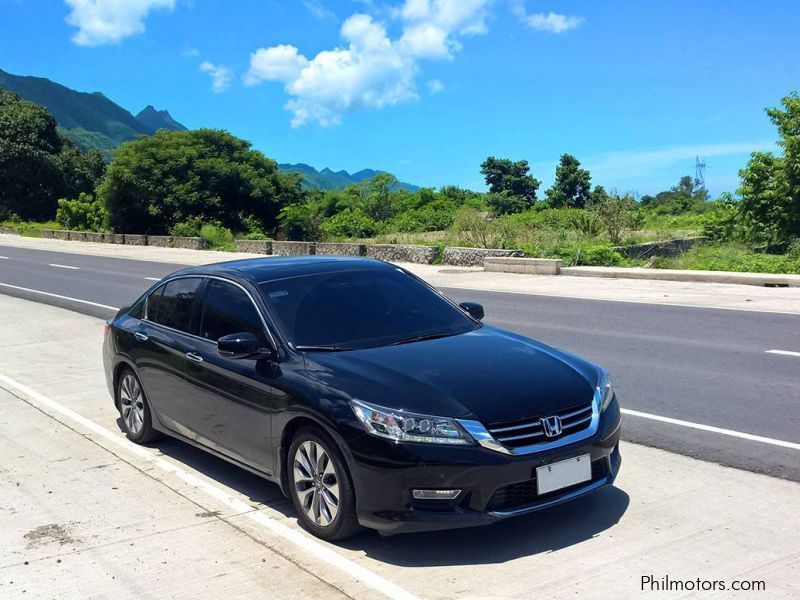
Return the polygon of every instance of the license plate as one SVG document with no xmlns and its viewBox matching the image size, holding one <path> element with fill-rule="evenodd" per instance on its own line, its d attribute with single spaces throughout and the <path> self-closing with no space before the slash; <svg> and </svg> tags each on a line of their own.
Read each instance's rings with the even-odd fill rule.
<svg viewBox="0 0 800 600">
<path fill-rule="evenodd" d="M 591 464 L 590 455 L 586 454 L 536 468 L 537 490 L 540 495 L 568 487 L 591 480 Z"/>
</svg>

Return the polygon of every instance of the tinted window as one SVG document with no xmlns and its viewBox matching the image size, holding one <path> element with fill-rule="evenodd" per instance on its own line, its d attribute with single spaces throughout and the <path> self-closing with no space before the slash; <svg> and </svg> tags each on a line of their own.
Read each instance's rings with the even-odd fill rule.
<svg viewBox="0 0 800 600">
<path fill-rule="evenodd" d="M 216 280 L 211 280 L 205 296 L 200 331 L 202 337 L 215 341 L 224 336 L 237 333 L 249 332 L 263 338 L 263 326 L 259 314 L 250 298 L 239 288 L 233 285 Z"/>
<path fill-rule="evenodd" d="M 149 320 L 180 331 L 193 333 L 192 322 L 193 313 L 197 302 L 199 290 L 202 280 L 197 277 L 172 280 L 154 292 L 148 299 L 147 315 Z"/>
<path fill-rule="evenodd" d="M 265 299 L 271 306 L 287 336 L 297 346 L 341 346 L 349 348 L 370 347 L 384 345 L 418 336 L 435 335 L 452 335 L 469 331 L 479 326 L 461 311 L 418 280 L 396 269 L 377 268 L 307 275 L 260 283 L 260 288 Z"/>
</svg>

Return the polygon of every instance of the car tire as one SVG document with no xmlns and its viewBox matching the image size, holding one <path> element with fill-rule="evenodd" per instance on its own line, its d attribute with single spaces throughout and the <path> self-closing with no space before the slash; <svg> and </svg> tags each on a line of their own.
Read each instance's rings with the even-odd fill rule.
<svg viewBox="0 0 800 600">
<path fill-rule="evenodd" d="M 124 367 L 119 375 L 116 387 L 116 403 L 121 419 L 121 427 L 128 439 L 138 444 L 145 444 L 159 439 L 163 436 L 152 427 L 152 420 L 150 407 L 140 381 L 132 369 Z"/>
<path fill-rule="evenodd" d="M 356 496 L 344 458 L 334 441 L 320 428 L 311 426 L 300 429 L 293 438 L 287 457 L 287 475 L 289 491 L 301 525 L 317 537 L 329 541 L 342 540 L 363 531 L 356 517 Z"/>
</svg>

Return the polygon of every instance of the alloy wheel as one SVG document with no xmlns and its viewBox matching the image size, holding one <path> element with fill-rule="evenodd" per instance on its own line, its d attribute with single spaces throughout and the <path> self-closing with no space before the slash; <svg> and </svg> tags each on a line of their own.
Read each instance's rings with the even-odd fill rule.
<svg viewBox="0 0 800 600">
<path fill-rule="evenodd" d="M 293 479 L 296 493 L 303 511 L 309 519 L 318 525 L 324 527 L 330 525 L 336 518 L 339 508 L 339 478 L 333 462 L 323 446 L 313 440 L 307 440 L 298 446 L 293 459 Z"/>
<path fill-rule="evenodd" d="M 136 435 L 140 432 L 144 424 L 145 409 L 144 408 L 144 398 L 141 387 L 134 375 L 130 374 L 126 374 L 121 381 L 119 390 L 120 398 L 120 411 L 127 428 L 131 434 Z"/>
</svg>

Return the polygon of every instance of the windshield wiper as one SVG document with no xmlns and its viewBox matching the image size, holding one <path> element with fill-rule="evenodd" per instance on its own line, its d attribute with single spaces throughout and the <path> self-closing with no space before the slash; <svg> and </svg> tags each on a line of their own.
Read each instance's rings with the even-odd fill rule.
<svg viewBox="0 0 800 600">
<path fill-rule="evenodd" d="M 403 339 L 393 342 L 389 344 L 391 346 L 417 342 L 436 339 L 447 337 L 451 336 L 456 334 L 452 332 L 441 332 L 437 333 L 425 334 Z"/>
<path fill-rule="evenodd" d="M 298 345 L 294 348 L 299 351 L 309 351 L 328 352 L 332 352 L 347 351 L 352 349 L 350 348 L 341 346 L 329 345 Z"/>
</svg>

